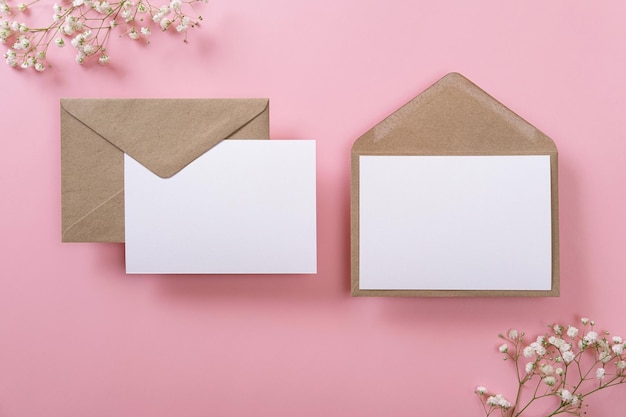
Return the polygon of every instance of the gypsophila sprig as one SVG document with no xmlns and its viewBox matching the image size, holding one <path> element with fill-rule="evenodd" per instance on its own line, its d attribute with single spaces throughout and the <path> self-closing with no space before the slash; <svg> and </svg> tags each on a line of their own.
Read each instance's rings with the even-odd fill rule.
<svg viewBox="0 0 626 417">
<path fill-rule="evenodd" d="M 165 0 L 166 4 L 157 6 L 146 0 L 121 0 L 117 1 L 83 0 L 61 1 L 50 6 L 45 4 L 46 0 L 34 0 L 30 2 L 13 4 L 10 0 L 0 0 L 0 42 L 9 46 L 4 55 L 6 63 L 12 67 L 25 69 L 32 68 L 40 72 L 49 67 L 48 54 L 51 46 L 61 48 L 69 43 L 76 51 L 75 60 L 79 65 L 92 58 L 104 65 L 111 59 L 106 52 L 106 46 L 113 31 L 117 31 L 122 38 L 126 37 L 132 40 L 143 40 L 148 43 L 151 32 L 151 26 L 164 31 L 183 33 L 183 41 L 187 42 L 187 29 L 196 27 L 202 19 L 201 15 L 196 15 L 193 7 L 195 3 L 206 3 L 208 0 Z M 29 11 L 36 7 L 50 7 L 51 22 L 43 26 L 29 25 Z"/>
<path fill-rule="evenodd" d="M 504 417 L 515 417 L 536 416 L 549 417 L 561 414 L 582 416 L 586 398 L 597 391 L 623 384 L 626 380 L 626 360 L 624 340 L 619 336 L 610 337 L 608 332 L 598 332 L 595 328 L 595 321 L 582 317 L 580 324 L 570 325 L 552 324 L 548 325 L 549 331 L 530 341 L 525 339 L 525 334 L 514 329 L 498 336 L 505 341 L 498 346 L 498 351 L 504 355 L 504 359 L 514 363 L 518 389 L 511 401 L 501 393 L 493 392 L 482 386 L 475 389 L 475 393 L 479 396 L 486 416 L 497 415 Z M 541 410 L 540 414 L 529 414 L 537 408 Z"/>
</svg>

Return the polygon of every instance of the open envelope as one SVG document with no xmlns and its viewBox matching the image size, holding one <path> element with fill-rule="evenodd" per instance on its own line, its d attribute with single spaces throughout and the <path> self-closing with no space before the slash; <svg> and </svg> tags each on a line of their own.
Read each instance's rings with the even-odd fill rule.
<svg viewBox="0 0 626 417">
<path fill-rule="evenodd" d="M 73 99 L 61 99 L 62 214 L 62 242 L 125 242 L 124 218 L 124 152 L 162 178 L 169 178 L 224 139 L 269 139 L 269 99 Z"/>
<path fill-rule="evenodd" d="M 353 145 L 351 157 L 351 269 L 352 295 L 360 296 L 557 296 L 559 292 L 558 193 L 557 174 L 557 149 L 551 139 L 508 109 L 464 77 L 454 72 L 446 76 L 357 139 Z M 363 259 L 379 256 L 380 251 L 371 251 L 363 255 L 360 220 L 364 215 L 361 197 L 364 165 L 373 156 L 538 156 L 544 164 L 543 195 L 545 204 L 542 208 L 546 227 L 542 229 L 546 246 L 543 271 L 547 281 L 541 290 L 473 290 L 401 288 L 373 288 L 363 285 L 361 272 Z M 426 238 L 422 246 L 415 245 L 407 251 L 409 258 L 429 248 L 430 243 Z M 462 262 L 452 254 L 443 253 L 440 264 Z M 415 194 L 417 188 L 409 181 L 399 193 Z M 403 240 L 394 235 L 388 241 L 401 246 L 403 242 L 412 242 L 412 235 Z M 414 277 L 422 272 L 400 267 L 400 274 Z M 391 217 L 397 213 L 396 208 L 388 209 L 391 203 L 387 200 L 381 205 Z M 388 280 L 387 269 L 378 272 L 378 280 Z M 418 207 L 424 200 L 419 195 L 413 197 Z M 396 171 L 398 164 L 389 164 L 386 171 Z M 376 243 L 378 249 L 386 250 L 385 243 Z M 429 182 L 428 176 L 419 178 L 419 182 Z M 497 262 L 496 254 L 485 262 Z M 513 268 L 508 268 L 502 275 L 504 279 Z M 386 199 L 375 195 L 373 201 Z M 423 230 L 418 228 L 411 233 L 418 234 Z M 386 230 L 378 236 L 388 237 Z M 398 230 L 402 230 L 403 224 L 399 222 Z M 530 217 L 525 212 L 520 217 Z M 481 279 L 476 276 L 467 279 Z M 443 227 L 449 226 L 444 220 Z M 441 246 L 446 250 L 445 241 Z"/>
</svg>

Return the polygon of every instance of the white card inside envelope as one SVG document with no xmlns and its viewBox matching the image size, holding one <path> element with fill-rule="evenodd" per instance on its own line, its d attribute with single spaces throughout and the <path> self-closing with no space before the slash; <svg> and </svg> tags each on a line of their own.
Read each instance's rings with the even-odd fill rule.
<svg viewBox="0 0 626 417">
<path fill-rule="evenodd" d="M 316 177 L 315 142 L 311 140 L 226 140 L 214 147 L 171 178 L 162 179 L 125 154 L 125 189 L 126 273 L 316 273 Z"/>
<path fill-rule="evenodd" d="M 546 155 L 526 155 L 522 156 L 360 156 L 359 217 L 359 287 L 363 289 L 450 290 L 550 290 L 552 273 L 550 157 Z"/>
</svg>

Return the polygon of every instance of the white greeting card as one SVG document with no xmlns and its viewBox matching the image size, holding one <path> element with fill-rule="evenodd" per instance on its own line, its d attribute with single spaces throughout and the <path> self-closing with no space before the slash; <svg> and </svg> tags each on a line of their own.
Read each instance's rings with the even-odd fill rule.
<svg viewBox="0 0 626 417">
<path fill-rule="evenodd" d="M 361 155 L 360 160 L 359 197 L 359 289 L 427 290 L 551 290 L 552 276 L 550 156 L 546 155 L 465 156 L 391 156 Z"/>
<path fill-rule="evenodd" d="M 311 140 L 224 140 L 171 178 L 165 179 L 158 177 L 125 154 L 125 183 L 126 273 L 220 273 L 227 274 L 316 273 L 316 179 L 315 142 Z"/>
</svg>

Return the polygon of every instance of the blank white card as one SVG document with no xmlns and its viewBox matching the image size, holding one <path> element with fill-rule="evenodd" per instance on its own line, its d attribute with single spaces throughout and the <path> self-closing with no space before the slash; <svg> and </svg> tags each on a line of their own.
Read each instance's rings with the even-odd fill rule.
<svg viewBox="0 0 626 417">
<path fill-rule="evenodd" d="M 214 147 L 171 178 L 164 179 L 157 176 L 130 157 L 125 154 L 126 273 L 316 273 L 316 181 L 315 142 L 311 140 L 226 140 Z"/>
<path fill-rule="evenodd" d="M 547 290 L 551 289 L 552 269 L 550 158 L 546 155 L 518 156 L 360 156 L 359 217 L 359 284 L 361 289 L 436 290 Z"/>
</svg>

